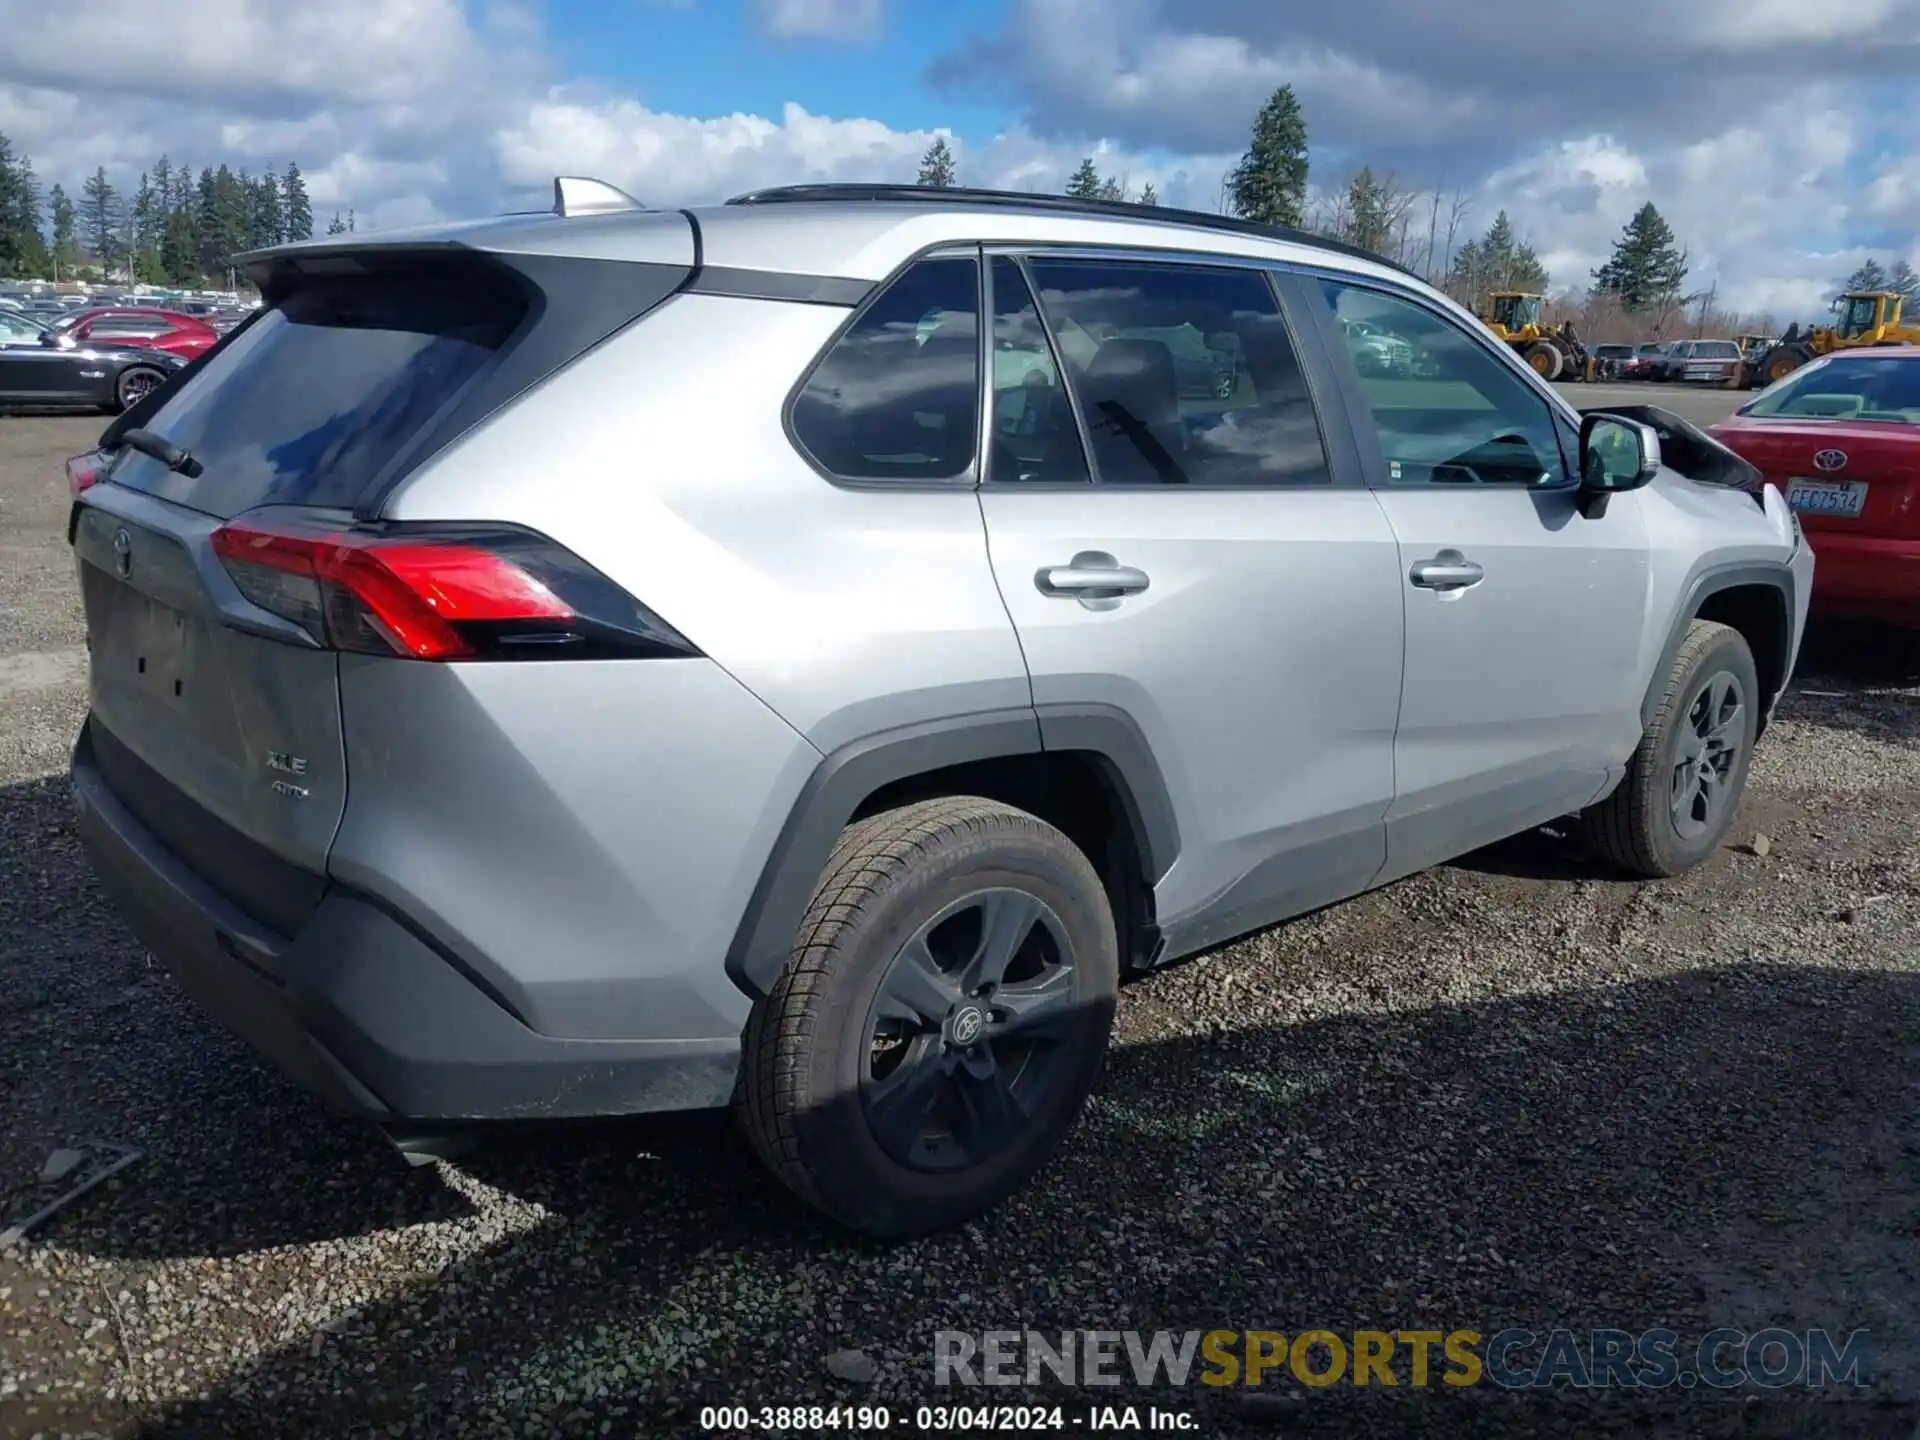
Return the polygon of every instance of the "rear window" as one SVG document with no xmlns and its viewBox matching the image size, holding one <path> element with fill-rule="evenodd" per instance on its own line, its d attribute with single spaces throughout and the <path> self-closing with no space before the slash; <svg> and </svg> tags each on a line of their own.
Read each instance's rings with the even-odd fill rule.
<svg viewBox="0 0 1920 1440">
<path fill-rule="evenodd" d="M 1920 425 L 1920 357 L 1877 357 L 1840 355 L 1826 358 L 1800 370 L 1744 407 L 1740 413 L 1762 417 L 1880 421 Z"/>
<path fill-rule="evenodd" d="M 309 281 L 271 307 L 168 401 L 147 426 L 193 453 L 204 472 L 192 480 L 143 455 L 125 451 L 112 470 L 112 481 L 223 518 L 266 503 L 351 509 L 497 353 L 525 315 L 529 301 L 511 281 L 490 270 L 462 267 L 446 272 L 397 272 Z"/>
</svg>

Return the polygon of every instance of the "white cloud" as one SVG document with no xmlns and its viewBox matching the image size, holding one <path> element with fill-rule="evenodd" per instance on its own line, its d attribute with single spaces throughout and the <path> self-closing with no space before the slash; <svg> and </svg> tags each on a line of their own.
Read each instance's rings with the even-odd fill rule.
<svg viewBox="0 0 1920 1440">
<path fill-rule="evenodd" d="M 761 23 L 765 32 L 777 38 L 820 38 L 838 40 L 858 40 L 871 38 L 879 33 L 885 20 L 885 0 L 760 0 Z"/>
</svg>

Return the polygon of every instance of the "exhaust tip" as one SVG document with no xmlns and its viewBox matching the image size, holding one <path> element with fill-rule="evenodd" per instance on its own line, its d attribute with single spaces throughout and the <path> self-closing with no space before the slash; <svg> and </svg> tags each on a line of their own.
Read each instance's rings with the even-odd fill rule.
<svg viewBox="0 0 1920 1440">
<path fill-rule="evenodd" d="M 381 1130 L 389 1142 L 410 1167 L 422 1167 L 441 1160 L 454 1160 L 472 1152 L 480 1143 L 480 1136 L 474 1131 L 418 1131 L 382 1126 Z"/>
</svg>

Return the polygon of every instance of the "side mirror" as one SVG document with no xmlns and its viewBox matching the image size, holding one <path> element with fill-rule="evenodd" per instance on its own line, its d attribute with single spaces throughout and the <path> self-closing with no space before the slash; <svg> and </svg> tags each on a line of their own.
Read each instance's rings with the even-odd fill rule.
<svg viewBox="0 0 1920 1440">
<path fill-rule="evenodd" d="M 49 332 L 42 335 L 40 343 L 46 348 L 64 350 L 77 348 L 78 343 L 70 333 L 57 333 Z"/>
<path fill-rule="evenodd" d="M 1647 485 L 1658 475 L 1662 462 L 1659 435 L 1648 425 L 1604 412 L 1583 415 L 1580 433 L 1580 489 L 1582 513 L 1593 519 L 1605 513 L 1608 498 L 1614 493 L 1633 490 Z"/>
</svg>

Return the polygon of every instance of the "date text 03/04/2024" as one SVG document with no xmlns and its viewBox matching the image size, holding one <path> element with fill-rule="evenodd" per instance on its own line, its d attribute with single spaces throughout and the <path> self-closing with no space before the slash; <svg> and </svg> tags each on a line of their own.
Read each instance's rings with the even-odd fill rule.
<svg viewBox="0 0 1920 1440">
<path fill-rule="evenodd" d="M 896 1430 L 907 1433 L 1011 1433 L 1028 1432 L 1087 1433 L 1192 1433 L 1198 1430 L 1198 1419 L 1188 1412 L 1151 1405 L 1037 1405 L 944 1404 L 919 1406 L 897 1412 L 880 1405 L 712 1406 L 700 1410 L 699 1427 L 708 1433 L 844 1433 L 866 1435 Z"/>
</svg>

